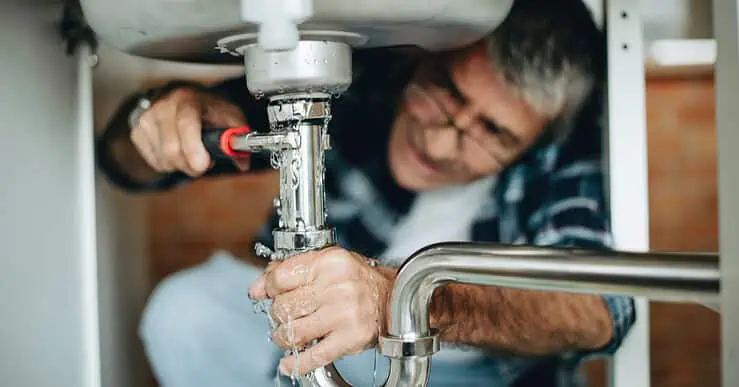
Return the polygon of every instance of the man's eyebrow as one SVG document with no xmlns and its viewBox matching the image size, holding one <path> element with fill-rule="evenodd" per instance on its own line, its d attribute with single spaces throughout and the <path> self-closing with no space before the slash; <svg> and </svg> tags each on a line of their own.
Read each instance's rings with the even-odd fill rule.
<svg viewBox="0 0 739 387">
<path fill-rule="evenodd" d="M 453 98 L 457 100 L 460 104 L 465 105 L 468 103 L 468 99 L 464 96 L 457 86 L 452 77 L 449 71 L 444 71 L 444 80 L 445 86 L 452 96 Z"/>
<path fill-rule="evenodd" d="M 484 117 L 479 118 L 483 125 L 489 133 L 500 137 L 504 145 L 520 145 L 521 140 L 513 131 L 506 127 L 497 124 L 488 118 Z M 444 78 L 445 86 L 452 96 L 458 102 L 463 105 L 467 104 L 469 100 L 459 89 L 453 79 L 450 73 L 446 71 Z"/>
<path fill-rule="evenodd" d="M 497 124 L 492 120 L 486 117 L 478 117 L 478 119 L 489 133 L 498 137 L 503 145 L 519 146 L 523 141 L 509 128 Z M 445 88 L 456 101 L 462 105 L 466 105 L 469 103 L 469 99 L 461 92 L 453 78 L 451 72 L 447 67 L 441 72 L 440 83 L 438 86 Z"/>
</svg>

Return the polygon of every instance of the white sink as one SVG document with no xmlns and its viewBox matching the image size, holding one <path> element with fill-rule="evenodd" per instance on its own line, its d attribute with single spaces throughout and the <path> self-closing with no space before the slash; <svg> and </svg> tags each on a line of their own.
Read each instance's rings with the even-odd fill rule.
<svg viewBox="0 0 739 387">
<path fill-rule="evenodd" d="M 239 34 L 257 32 L 258 25 L 242 21 L 240 0 L 80 0 L 88 22 L 102 40 L 111 46 L 131 54 L 151 58 L 204 63 L 219 63 L 238 62 L 238 58 L 220 53 L 215 47 L 220 39 Z M 313 0 L 313 17 L 300 25 L 301 31 L 310 30 L 332 31 L 357 34 L 363 38 L 352 42 L 355 47 L 372 47 L 406 45 L 415 45 L 430 50 L 439 50 L 467 44 L 482 37 L 496 27 L 508 12 L 513 0 Z"/>
</svg>

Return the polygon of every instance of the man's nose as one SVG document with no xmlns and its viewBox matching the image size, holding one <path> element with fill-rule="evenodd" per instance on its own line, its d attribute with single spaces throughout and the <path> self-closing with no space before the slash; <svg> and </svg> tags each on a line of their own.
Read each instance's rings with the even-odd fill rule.
<svg viewBox="0 0 739 387">
<path fill-rule="evenodd" d="M 460 134 L 459 130 L 452 126 L 448 126 L 450 127 L 433 130 L 428 130 L 426 139 L 427 151 L 429 158 L 438 161 L 452 160 L 456 159 L 460 149 Z"/>
<path fill-rule="evenodd" d="M 459 129 L 464 130 L 468 129 L 477 119 L 479 113 L 470 105 L 465 105 L 456 112 L 451 119 L 455 127 Z"/>
</svg>

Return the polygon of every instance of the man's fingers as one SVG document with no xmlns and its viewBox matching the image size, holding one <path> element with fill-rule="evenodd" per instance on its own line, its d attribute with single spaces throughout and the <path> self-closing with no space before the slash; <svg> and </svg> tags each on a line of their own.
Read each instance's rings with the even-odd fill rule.
<svg viewBox="0 0 739 387">
<path fill-rule="evenodd" d="M 280 362 L 280 372 L 284 375 L 290 375 L 295 374 L 300 375 L 304 375 L 313 370 L 320 367 L 325 366 L 344 355 L 345 346 L 343 338 L 333 333 L 327 336 L 322 340 L 301 353 L 285 357 Z"/>
<path fill-rule="evenodd" d="M 255 282 L 251 284 L 248 290 L 249 297 L 253 299 L 258 301 L 263 300 L 267 298 L 267 293 L 265 287 L 266 281 L 265 274 L 261 275 Z"/>
<path fill-rule="evenodd" d="M 266 276 L 266 282 L 265 287 L 268 297 L 272 298 L 276 295 L 304 286 L 318 280 L 327 286 L 338 279 L 354 278 L 358 272 L 358 266 L 353 256 L 345 250 L 337 247 L 330 247 L 319 251 L 311 251 L 294 256 L 280 264 L 273 272 Z"/>
<path fill-rule="evenodd" d="M 262 274 L 255 282 L 251 284 L 248 290 L 249 297 L 255 300 L 263 300 L 268 298 L 267 292 L 265 287 L 267 279 L 275 269 L 283 263 L 282 261 L 271 261 L 267 266 Z"/>
<path fill-rule="evenodd" d="M 319 310 L 302 318 L 292 318 L 289 320 L 282 320 L 281 324 L 275 329 L 272 335 L 272 341 L 278 346 L 287 350 L 304 347 L 316 339 L 320 339 L 329 334 L 334 325 L 335 316 L 327 310 L 319 309 Z"/>
<path fill-rule="evenodd" d="M 159 156 L 177 170 L 185 172 L 188 168 L 184 155 L 178 132 L 177 108 L 178 102 L 170 99 L 161 101 L 159 106 L 154 105 L 154 108 L 158 108 L 157 113 L 157 120 L 159 140 Z"/>
<path fill-rule="evenodd" d="M 161 172 L 170 172 L 174 170 L 173 165 L 166 159 L 161 151 L 161 146 L 158 119 L 158 111 L 153 109 L 144 113 L 140 118 L 138 128 L 142 133 L 145 140 L 149 145 L 159 166 L 158 171 Z"/>
<path fill-rule="evenodd" d="M 246 120 L 240 108 L 239 107 L 207 93 L 201 95 L 203 102 L 203 109 L 202 113 L 203 121 L 216 127 L 239 127 L 247 124 Z"/>
<path fill-rule="evenodd" d="M 200 141 L 201 119 L 201 110 L 196 92 L 186 88 L 182 88 L 173 91 L 162 100 L 155 104 L 152 109 L 156 109 L 159 133 L 160 150 L 164 158 L 175 168 L 192 176 L 196 174 L 188 160 L 181 132 L 183 128 L 187 137 L 193 136 L 197 138 L 192 141 Z"/>
<path fill-rule="evenodd" d="M 266 281 L 265 288 L 268 297 L 273 298 L 279 294 L 293 290 L 299 287 L 304 286 L 312 282 L 314 277 L 314 261 L 320 252 L 311 251 L 293 257 L 280 263 L 271 271 L 265 274 Z"/>
<path fill-rule="evenodd" d="M 280 323 L 284 323 L 289 320 L 294 321 L 314 313 L 319 309 L 320 304 L 319 296 L 315 287 L 309 285 L 275 296 L 272 303 L 271 314 L 274 320 Z"/>
<path fill-rule="evenodd" d="M 179 139 L 187 168 L 185 172 L 192 176 L 198 176 L 205 172 L 211 162 L 210 158 L 202 142 L 202 134 L 201 111 L 198 103 L 191 97 L 180 102 L 177 109 L 177 126 Z"/>
</svg>

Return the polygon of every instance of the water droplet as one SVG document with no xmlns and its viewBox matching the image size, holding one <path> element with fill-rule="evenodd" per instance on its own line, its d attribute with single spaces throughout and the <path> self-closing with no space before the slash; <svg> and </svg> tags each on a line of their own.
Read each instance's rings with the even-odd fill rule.
<svg viewBox="0 0 739 387">
<path fill-rule="evenodd" d="M 376 380 L 377 382 L 377 371 L 379 351 L 378 346 L 375 346 L 373 366 L 373 374 L 372 385 L 373 387 L 377 385 Z M 378 339 L 380 336 L 380 331 L 378 326 Z"/>
<path fill-rule="evenodd" d="M 328 59 L 324 59 L 323 62 L 324 64 L 328 64 Z"/>
<path fill-rule="evenodd" d="M 309 272 L 307 266 L 303 265 L 296 265 L 293 269 L 292 273 L 294 276 L 301 277 L 306 276 Z M 307 303 L 307 300 L 303 300 L 303 303 Z"/>
<path fill-rule="evenodd" d="M 291 353 L 295 356 L 295 360 L 293 369 L 290 376 L 291 380 L 295 383 L 295 379 L 299 376 L 298 373 L 299 363 L 300 359 L 299 354 L 299 350 L 296 345 L 293 321 L 292 317 L 288 313 L 286 326 L 287 332 L 288 343 L 291 348 Z"/>
</svg>

